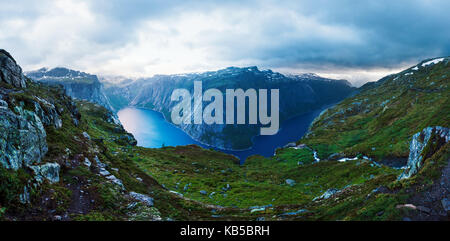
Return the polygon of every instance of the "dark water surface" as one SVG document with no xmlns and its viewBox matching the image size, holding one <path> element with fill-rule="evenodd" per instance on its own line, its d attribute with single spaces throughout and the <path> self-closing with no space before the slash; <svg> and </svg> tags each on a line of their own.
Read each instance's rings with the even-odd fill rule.
<svg viewBox="0 0 450 241">
<path fill-rule="evenodd" d="M 166 121 L 161 113 L 146 109 L 127 107 L 118 112 L 119 119 L 127 131 L 133 134 L 137 141 L 139 146 L 154 148 L 158 148 L 163 146 L 175 146 L 192 144 L 196 144 L 206 148 L 211 148 L 211 146 L 204 145 L 193 139 L 180 129 Z M 220 151 L 237 156 L 243 161 L 249 156 L 257 154 L 268 157 L 273 156 L 275 149 L 283 146 L 290 142 L 298 141 L 306 132 L 313 119 L 320 114 L 322 109 L 301 115 L 284 122 L 276 135 L 266 136 L 256 136 L 253 140 L 254 145 L 249 150 L 237 151 L 223 150 L 218 148 L 212 147 L 213 148 Z"/>
</svg>

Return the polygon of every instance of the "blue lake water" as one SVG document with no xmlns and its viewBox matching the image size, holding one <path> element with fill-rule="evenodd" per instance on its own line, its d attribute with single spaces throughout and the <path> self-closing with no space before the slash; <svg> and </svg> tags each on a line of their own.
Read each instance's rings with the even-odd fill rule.
<svg viewBox="0 0 450 241">
<path fill-rule="evenodd" d="M 207 148 L 213 148 L 220 151 L 237 156 L 242 162 L 249 156 L 257 154 L 268 157 L 273 156 L 275 149 L 283 146 L 290 142 L 298 141 L 306 132 L 310 124 L 315 117 L 319 115 L 322 109 L 301 115 L 284 122 L 277 134 L 269 136 L 256 136 L 253 140 L 254 145 L 249 150 L 237 151 L 224 150 L 202 144 L 192 138 L 180 129 L 165 120 L 162 114 L 155 111 L 138 108 L 128 107 L 118 111 L 118 116 L 125 129 L 129 132 L 133 134 L 137 141 L 139 146 L 154 148 L 158 148 L 164 146 L 174 146 L 194 144 Z"/>
</svg>

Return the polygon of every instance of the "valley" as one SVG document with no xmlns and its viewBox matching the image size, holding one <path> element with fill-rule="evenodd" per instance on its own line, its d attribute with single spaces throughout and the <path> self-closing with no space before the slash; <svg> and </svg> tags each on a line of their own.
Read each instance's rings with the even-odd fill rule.
<svg viewBox="0 0 450 241">
<path fill-rule="evenodd" d="M 23 75 L 20 67 L 8 52 L 1 50 L 0 55 L 1 60 L 0 105 L 0 162 L 0 220 L 258 220 L 449 220 L 448 198 L 450 187 L 448 174 L 450 155 L 449 106 L 449 58 L 426 60 L 401 72 L 362 86 L 352 95 L 354 88 L 342 87 L 346 96 L 329 97 L 327 103 L 341 102 L 322 111 L 309 127 L 305 136 L 277 150 L 273 156 L 254 155 L 247 158 L 243 164 L 235 156 L 194 145 L 149 148 L 137 146 L 138 142 L 117 120 L 115 113 L 97 102 L 70 98 L 63 87 L 34 81 Z M 119 97 L 132 97 L 133 106 L 158 110 L 164 114 L 164 104 L 157 107 L 152 101 L 164 101 L 168 89 L 150 87 L 145 95 L 126 94 L 137 90 L 127 84 L 120 89 L 105 89 L 117 94 L 107 94 L 114 109 L 119 109 Z M 311 80 L 288 79 L 252 68 L 225 70 L 222 74 L 230 81 L 234 72 L 257 80 L 256 76 L 269 76 L 283 78 L 289 88 L 311 89 L 303 84 Z M 311 99 L 294 102 L 296 114 L 305 113 L 305 105 L 316 110 L 326 106 L 322 101 L 311 104 Z M 185 83 L 183 77 L 166 77 L 149 81 L 150 86 L 169 79 L 169 83 Z M 286 121 L 290 115 L 288 104 L 282 113 Z M 290 98 L 308 95 L 296 90 Z M 330 92 L 343 84 L 331 82 Z M 399 160 L 401 168 L 392 164 L 393 160 Z M 223 83 L 211 80 L 211 86 Z M 271 86 L 267 78 L 264 85 Z M 140 87 L 142 94 L 147 87 Z M 148 100 L 148 96 L 159 97 Z"/>
</svg>

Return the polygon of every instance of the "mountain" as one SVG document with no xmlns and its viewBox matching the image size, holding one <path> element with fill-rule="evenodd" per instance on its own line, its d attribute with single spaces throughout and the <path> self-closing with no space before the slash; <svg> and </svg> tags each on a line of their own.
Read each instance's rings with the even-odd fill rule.
<svg viewBox="0 0 450 241">
<path fill-rule="evenodd" d="M 280 95 L 280 124 L 293 117 L 340 101 L 355 90 L 347 81 L 328 79 L 311 74 L 292 76 L 287 76 L 268 70 L 261 71 L 256 67 L 239 68 L 235 67 L 230 67 L 222 70 L 199 73 L 172 75 L 159 75 L 130 82 L 124 81 L 118 85 L 110 84 L 106 86 L 105 92 L 115 109 L 120 109 L 126 106 L 132 106 L 151 109 L 162 113 L 168 121 L 171 121 L 171 110 L 179 102 L 172 102 L 170 98 L 173 91 L 178 88 L 186 88 L 193 94 L 194 81 L 202 81 L 203 90 L 215 88 L 225 93 L 226 89 L 240 89 L 246 90 L 251 88 L 256 89 L 279 89 Z M 259 134 L 260 125 L 247 125 L 204 124 L 196 125 L 183 123 L 178 126 L 196 140 L 217 147 L 227 149 L 246 149 L 252 146 L 251 138 Z M 195 108 L 206 107 L 205 102 L 202 106 L 195 106 Z"/>
<path fill-rule="evenodd" d="M 60 67 L 51 69 L 45 68 L 37 69 L 39 70 L 25 72 L 26 76 L 36 81 L 50 84 L 63 85 L 66 91 L 67 95 L 77 99 L 86 100 L 99 104 L 109 109 L 115 111 L 104 94 L 103 90 L 103 86 L 96 75 Z"/>
<path fill-rule="evenodd" d="M 149 175 L 143 172 L 133 160 L 140 154 L 133 154 L 136 143 L 132 135 L 126 132 L 120 124 L 115 122 L 113 113 L 100 105 L 80 99 L 72 99 L 62 86 L 34 81 L 23 74 L 20 67 L 9 53 L 0 48 L 0 220 L 80 220 L 184 220 L 188 219 L 201 220 L 209 217 L 213 207 L 186 200 L 170 192 Z M 199 157 L 213 157 L 218 160 L 227 160 L 223 163 L 234 165 L 235 158 L 224 154 L 195 147 L 186 147 L 196 149 Z M 199 210 L 195 217 L 190 218 L 190 207 Z M 170 158 L 171 151 L 163 151 L 161 158 Z M 185 154 L 191 158 L 195 156 Z"/>
<path fill-rule="evenodd" d="M 449 58 L 430 59 L 399 73 L 361 87 L 358 92 L 325 111 L 314 121 L 307 136 L 278 150 L 274 157 L 251 156 L 242 166 L 234 156 L 192 145 L 175 147 L 151 148 L 138 147 L 132 135 L 126 132 L 120 124 L 113 121 L 113 112 L 100 105 L 68 96 L 61 86 L 38 82 L 24 76 L 20 67 L 8 52 L 0 49 L 0 220 L 229 220 L 448 220 L 450 216 L 450 180 L 449 77 L 450 71 Z"/>
<path fill-rule="evenodd" d="M 331 154 L 336 158 L 340 156 L 362 154 L 370 156 L 379 161 L 388 163 L 407 159 L 409 151 L 409 142 L 413 135 L 429 126 L 441 126 L 448 127 L 450 118 L 450 97 L 448 57 L 425 60 L 399 73 L 387 76 L 376 82 L 368 83 L 359 88 L 357 94 L 324 111 L 311 125 L 309 132 L 301 142 L 315 148 L 321 158 L 328 158 Z"/>
</svg>

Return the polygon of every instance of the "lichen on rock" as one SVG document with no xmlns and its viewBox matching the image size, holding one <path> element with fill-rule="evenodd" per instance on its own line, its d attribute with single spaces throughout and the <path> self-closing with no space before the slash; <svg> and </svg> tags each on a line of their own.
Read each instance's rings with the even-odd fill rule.
<svg viewBox="0 0 450 241">
<path fill-rule="evenodd" d="M 412 138 L 410 145 L 410 151 L 406 168 L 402 174 L 398 178 L 398 180 L 408 178 L 412 176 L 417 173 L 423 164 L 424 158 L 425 153 L 423 153 L 424 149 L 428 145 L 430 141 L 440 141 L 446 144 L 450 139 L 450 129 L 438 126 L 434 127 L 428 127 L 421 131 L 415 134 Z M 436 140 L 431 140 L 433 135 L 438 139 Z"/>
</svg>

